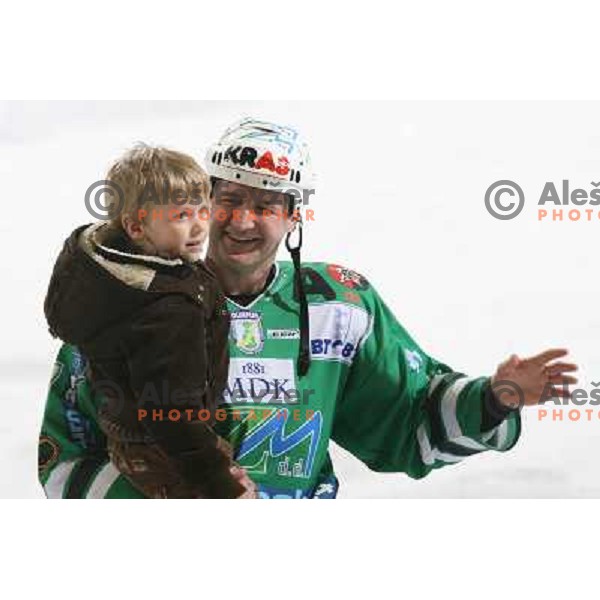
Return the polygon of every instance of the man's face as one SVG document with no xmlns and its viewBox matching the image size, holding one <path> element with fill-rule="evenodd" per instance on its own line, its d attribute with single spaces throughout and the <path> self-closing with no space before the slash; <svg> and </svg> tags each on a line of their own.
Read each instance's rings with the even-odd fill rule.
<svg viewBox="0 0 600 600">
<path fill-rule="evenodd" d="M 278 247 L 286 233 L 293 229 L 293 221 L 290 214 L 285 214 L 289 209 L 287 197 L 279 192 L 264 190 L 226 181 L 218 180 L 213 187 L 210 226 L 209 256 L 217 263 L 242 273 L 246 273 L 271 264 L 275 259 Z"/>
</svg>

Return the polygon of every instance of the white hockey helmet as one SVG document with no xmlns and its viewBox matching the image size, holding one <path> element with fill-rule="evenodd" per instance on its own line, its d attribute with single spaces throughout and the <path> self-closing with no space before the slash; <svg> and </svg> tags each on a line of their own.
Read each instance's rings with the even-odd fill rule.
<svg viewBox="0 0 600 600">
<path fill-rule="evenodd" d="M 293 128 L 251 118 L 245 118 L 228 128 L 217 143 L 210 146 L 206 155 L 205 166 L 210 176 L 256 188 L 272 190 L 294 195 L 296 205 L 306 199 L 314 190 L 315 178 L 307 145 Z"/>
</svg>

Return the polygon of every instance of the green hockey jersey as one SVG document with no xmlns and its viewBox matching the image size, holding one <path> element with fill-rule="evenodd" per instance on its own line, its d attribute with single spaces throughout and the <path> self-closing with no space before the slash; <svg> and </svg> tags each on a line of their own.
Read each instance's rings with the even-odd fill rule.
<svg viewBox="0 0 600 600">
<path fill-rule="evenodd" d="M 413 478 L 421 478 L 434 470 L 486 450 L 508 451 L 520 435 L 520 417 L 517 410 L 488 430 L 482 424 L 484 398 L 489 386 L 489 377 L 469 378 L 427 355 L 397 321 L 370 283 L 362 275 L 336 264 L 304 263 L 302 273 L 309 306 L 311 365 L 307 375 L 299 378 L 296 366 L 300 340 L 299 305 L 295 293 L 293 264 L 279 261 L 273 280 L 264 292 L 246 307 L 227 301 L 231 316 L 229 381 L 216 416 L 216 430 L 234 446 L 237 460 L 258 485 L 260 498 L 332 498 L 337 494 L 338 484 L 327 449 L 332 439 L 377 472 L 402 472 Z M 48 498 L 142 498 L 108 460 L 104 437 L 95 420 L 99 400 L 92 392 L 86 373 L 86 361 L 76 348 L 64 345 L 60 350 L 53 370 L 39 443 L 39 477 Z M 161 408 L 158 394 L 155 411 L 143 418 L 170 418 Z"/>
</svg>

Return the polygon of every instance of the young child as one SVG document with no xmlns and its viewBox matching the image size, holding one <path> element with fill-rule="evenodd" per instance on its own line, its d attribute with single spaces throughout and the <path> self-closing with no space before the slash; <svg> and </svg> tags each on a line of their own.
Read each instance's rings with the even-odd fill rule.
<svg viewBox="0 0 600 600">
<path fill-rule="evenodd" d="M 99 422 L 106 436 L 111 461 L 148 497 L 207 498 L 253 497 L 252 483 L 233 462 L 230 446 L 213 432 L 216 406 L 227 380 L 229 318 L 216 279 L 200 259 L 207 232 L 208 176 L 191 157 L 171 150 L 140 145 L 126 153 L 111 168 L 106 176 L 122 193 L 122 209 L 109 221 L 78 227 L 66 241 L 54 267 L 44 307 L 51 334 L 79 348 L 89 361 L 91 378 L 103 401 L 99 409 Z"/>
</svg>

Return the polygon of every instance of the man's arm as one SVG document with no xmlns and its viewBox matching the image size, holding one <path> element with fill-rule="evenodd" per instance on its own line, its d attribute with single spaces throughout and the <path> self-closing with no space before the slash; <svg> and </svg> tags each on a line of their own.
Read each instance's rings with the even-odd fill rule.
<svg viewBox="0 0 600 600">
<path fill-rule="evenodd" d="M 38 453 L 38 477 L 46 495 L 49 499 L 66 498 L 145 498 L 112 464 L 109 460 L 106 448 L 106 440 L 96 421 L 97 403 L 88 380 L 86 361 L 74 346 L 63 345 L 59 351 L 52 373 L 39 440 Z"/>
<path fill-rule="evenodd" d="M 400 325 L 372 287 L 364 296 L 372 319 L 370 331 L 362 342 L 353 363 L 343 394 L 336 411 L 332 439 L 376 471 L 403 472 L 414 478 L 423 477 L 434 469 L 457 463 L 469 456 L 488 450 L 506 451 L 515 445 L 520 435 L 520 416 L 518 410 L 489 411 L 490 377 L 469 377 L 428 356 Z"/>
</svg>

